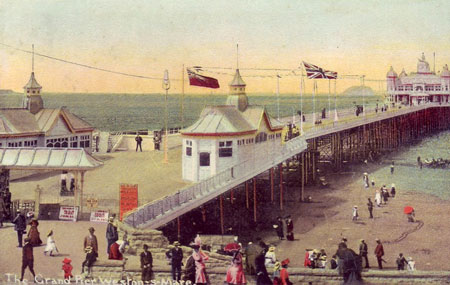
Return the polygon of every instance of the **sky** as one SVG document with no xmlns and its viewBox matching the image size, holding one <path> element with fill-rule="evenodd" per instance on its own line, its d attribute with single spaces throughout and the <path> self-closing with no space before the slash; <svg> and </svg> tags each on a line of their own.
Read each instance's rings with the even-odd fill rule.
<svg viewBox="0 0 450 285">
<path fill-rule="evenodd" d="M 3 44 L 30 51 L 33 43 L 37 53 L 114 71 L 161 78 L 166 68 L 172 81 L 170 92 L 181 92 L 183 66 L 219 67 L 232 69 L 205 69 L 204 74 L 218 79 L 222 88 L 215 90 L 185 85 L 185 93 L 205 93 L 226 94 L 237 64 L 236 44 L 239 44 L 239 66 L 249 93 L 274 93 L 277 89 L 276 71 L 247 70 L 253 68 L 273 68 L 298 70 L 302 60 L 345 75 L 365 75 L 366 79 L 383 80 L 391 64 L 399 74 L 404 67 L 408 73 L 416 70 L 417 59 L 423 52 L 433 67 L 433 52 L 436 52 L 436 72 L 445 64 L 450 64 L 450 19 L 449 15 L 450 1 L 410 0 L 385 1 L 319 0 L 314 1 L 268 0 L 249 1 L 239 0 L 216 1 L 188 0 L 161 1 L 77 0 L 58 1 L 54 0 L 1 0 L 0 7 L 0 89 L 11 89 L 21 92 L 31 73 L 31 55 L 2 45 Z M 163 92 L 161 80 L 133 78 L 89 69 L 35 56 L 35 75 L 44 92 L 157 93 Z M 299 93 L 300 77 L 289 71 L 280 71 L 279 88 L 281 93 Z M 352 85 L 361 84 L 357 76 L 337 81 L 338 92 Z M 377 90 L 385 88 L 378 82 L 368 80 L 366 84 Z M 328 81 L 319 81 L 319 91 L 328 92 Z M 312 80 L 306 80 L 306 92 L 311 92 Z"/>
</svg>

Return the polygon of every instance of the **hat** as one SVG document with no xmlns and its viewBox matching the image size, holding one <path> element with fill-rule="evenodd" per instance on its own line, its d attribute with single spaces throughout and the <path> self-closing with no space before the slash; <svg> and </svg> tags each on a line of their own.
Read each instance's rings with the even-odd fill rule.
<svg viewBox="0 0 450 285">
<path fill-rule="evenodd" d="M 66 257 L 62 262 L 66 264 L 72 263 L 71 262 L 72 260 L 71 259 Z"/>
<path fill-rule="evenodd" d="M 391 187 L 395 187 L 395 184 L 393 183 L 392 182 Z"/>
<path fill-rule="evenodd" d="M 16 212 L 19 213 L 22 211 L 20 209 L 16 209 Z"/>
<path fill-rule="evenodd" d="M 354 204 L 354 208 L 357 208 L 359 206 L 355 205 Z"/>
<path fill-rule="evenodd" d="M 109 221 L 113 221 L 114 219 L 115 218 L 111 216 L 110 218 L 109 216 Z"/>
<path fill-rule="evenodd" d="M 86 253 L 91 253 L 93 250 L 92 246 L 88 246 L 84 249 Z"/>
<path fill-rule="evenodd" d="M 95 231 L 96 230 L 92 227 L 91 227 L 87 230 L 91 231 Z"/>
<path fill-rule="evenodd" d="M 280 262 L 276 262 L 274 265 L 274 270 L 276 271 L 280 269 L 281 263 Z"/>
<path fill-rule="evenodd" d="M 281 262 L 282 267 L 283 266 L 288 265 L 290 262 L 289 258 L 286 259 Z"/>
<path fill-rule="evenodd" d="M 376 237 L 375 241 L 378 242 L 381 240 L 377 238 Z"/>
<path fill-rule="evenodd" d="M 313 249 L 313 253 L 317 254 L 321 252 L 320 251 L 319 249 Z"/>
<path fill-rule="evenodd" d="M 365 175 L 368 175 L 368 173 L 366 172 L 362 173 Z"/>
<path fill-rule="evenodd" d="M 268 251 L 271 252 L 275 251 L 275 247 L 274 246 L 270 246 Z"/>
<path fill-rule="evenodd" d="M 173 245 L 176 246 L 180 246 L 180 242 L 178 241 L 174 241 Z"/>
<path fill-rule="evenodd" d="M 343 236 L 342 241 L 347 242 L 347 238 L 345 236 L 344 238 Z"/>
<path fill-rule="evenodd" d="M 53 235 L 53 231 L 51 229 L 47 235 L 47 237 Z"/>
<path fill-rule="evenodd" d="M 360 242 L 364 242 L 365 240 L 364 239 L 360 239 Z"/>
</svg>

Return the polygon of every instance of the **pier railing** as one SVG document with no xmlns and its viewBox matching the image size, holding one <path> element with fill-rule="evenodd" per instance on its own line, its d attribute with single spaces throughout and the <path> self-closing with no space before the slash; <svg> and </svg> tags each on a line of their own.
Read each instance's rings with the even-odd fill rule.
<svg viewBox="0 0 450 285">
<path fill-rule="evenodd" d="M 170 214 L 176 214 L 178 216 L 198 206 L 196 204 L 200 204 L 212 199 L 236 186 L 273 167 L 306 149 L 307 145 L 303 137 L 297 137 L 288 141 L 281 147 L 263 156 L 256 156 L 239 164 L 222 171 L 211 177 L 198 183 L 181 190 L 176 193 L 151 202 L 138 208 L 126 215 L 124 221 L 134 227 L 145 227 L 158 228 L 174 218 Z"/>
</svg>

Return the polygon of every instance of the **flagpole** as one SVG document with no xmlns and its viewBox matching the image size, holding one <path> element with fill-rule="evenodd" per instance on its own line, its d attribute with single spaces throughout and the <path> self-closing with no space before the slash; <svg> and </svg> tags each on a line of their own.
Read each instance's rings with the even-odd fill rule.
<svg viewBox="0 0 450 285">
<path fill-rule="evenodd" d="M 335 114 L 334 121 L 337 122 L 338 120 L 337 105 L 337 98 L 336 87 L 337 79 L 335 79 L 334 82 L 334 88 L 335 104 Z"/>
<path fill-rule="evenodd" d="M 328 102 L 328 107 L 329 105 L 328 112 L 328 118 L 332 119 L 331 118 L 331 102 L 330 98 L 331 88 L 331 80 L 329 79 L 328 78 L 329 82 L 329 87 Z"/>
<path fill-rule="evenodd" d="M 315 104 L 316 88 L 316 80 L 314 80 L 313 83 L 313 112 L 312 116 L 313 120 L 312 120 L 315 127 L 316 118 L 315 109 Z"/>
<path fill-rule="evenodd" d="M 185 128 L 184 127 L 184 97 L 185 89 L 184 91 L 185 86 L 184 77 L 184 70 L 185 68 L 183 63 L 182 70 L 182 86 L 181 103 L 181 129 Z"/>
<path fill-rule="evenodd" d="M 300 92 L 300 103 L 301 107 L 300 124 L 300 130 L 302 136 L 303 134 L 303 115 L 304 117 L 303 108 L 303 91 L 304 85 L 303 72 L 303 68 L 301 71 Z"/>
<path fill-rule="evenodd" d="M 167 104 L 168 91 L 170 88 L 170 84 L 168 70 L 165 70 L 164 74 L 163 85 L 163 89 L 165 89 L 165 116 L 164 120 L 165 124 L 165 131 L 164 150 L 164 161 L 163 161 L 166 165 L 168 162 L 168 102 Z"/>
<path fill-rule="evenodd" d="M 277 115 L 278 121 L 280 120 L 280 116 L 279 101 L 280 100 L 279 95 L 280 97 L 279 90 L 279 76 L 277 73 Z"/>
</svg>

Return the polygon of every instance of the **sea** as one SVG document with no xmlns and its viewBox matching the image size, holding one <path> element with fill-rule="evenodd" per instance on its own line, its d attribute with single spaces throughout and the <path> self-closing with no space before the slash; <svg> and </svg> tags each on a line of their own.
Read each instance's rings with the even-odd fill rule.
<svg viewBox="0 0 450 285">
<path fill-rule="evenodd" d="M 67 107 L 70 111 L 88 122 L 98 130 L 116 132 L 147 130 L 160 130 L 164 127 L 165 104 L 165 96 L 161 94 L 120 94 L 64 93 L 43 93 L 44 107 L 51 108 Z M 436 158 L 450 159 L 450 130 L 424 138 L 410 145 L 402 147 L 398 152 L 394 153 L 385 161 L 384 165 L 371 175 L 375 180 L 390 185 L 394 182 L 399 190 L 404 189 L 436 195 L 444 199 L 450 199 L 450 167 L 446 169 L 432 169 L 424 167 L 421 171 L 417 166 L 417 157 L 420 156 L 422 160 Z M 302 101 L 299 94 L 285 94 L 278 96 L 274 94 L 248 94 L 250 104 L 265 106 L 271 116 L 277 117 L 279 111 L 280 117 L 292 116 L 302 109 L 305 113 L 311 113 L 315 107 L 316 113 L 323 108 L 334 108 L 334 104 L 339 109 L 353 108 L 357 105 L 363 105 L 363 99 L 367 108 L 372 108 L 384 101 L 381 95 L 362 96 L 358 95 L 339 95 L 335 98 L 326 94 L 317 95 L 314 103 L 312 94 L 305 94 Z M 185 127 L 190 125 L 197 120 L 202 109 L 207 105 L 218 105 L 225 104 L 227 95 L 219 95 L 169 94 L 167 98 L 169 128 Z M 23 94 L 0 94 L 0 108 L 12 108 L 21 106 Z M 392 159 L 396 163 L 394 175 L 390 175 L 390 164 Z M 180 110 L 183 102 L 183 114 Z"/>
<path fill-rule="evenodd" d="M 63 106 L 67 107 L 70 111 L 91 124 L 98 130 L 114 132 L 122 131 L 159 130 L 164 127 L 165 105 L 165 95 L 161 94 L 110 94 L 88 93 L 42 93 L 45 108 L 58 108 Z M 207 105 L 220 105 L 225 104 L 227 95 L 215 95 L 169 94 L 167 98 L 168 114 L 168 127 L 173 128 L 191 125 L 197 120 L 203 108 Z M 306 113 L 311 113 L 314 108 L 311 94 L 303 95 L 303 108 L 299 94 L 285 94 L 278 96 L 274 94 L 248 94 L 250 104 L 265 106 L 271 116 L 278 117 L 278 110 L 281 117 L 291 116 L 301 109 Z M 346 108 L 352 108 L 356 105 L 362 105 L 363 103 L 369 107 L 385 100 L 381 95 L 362 96 L 350 95 L 340 95 L 335 97 L 337 109 Z M 23 95 L 17 93 L 0 95 L 0 104 L 1 108 L 21 107 Z M 335 103 L 334 96 L 330 96 L 330 101 L 327 94 L 316 95 L 315 106 L 316 113 L 330 106 L 334 110 Z"/>
</svg>

